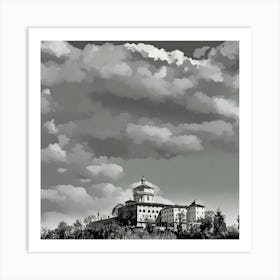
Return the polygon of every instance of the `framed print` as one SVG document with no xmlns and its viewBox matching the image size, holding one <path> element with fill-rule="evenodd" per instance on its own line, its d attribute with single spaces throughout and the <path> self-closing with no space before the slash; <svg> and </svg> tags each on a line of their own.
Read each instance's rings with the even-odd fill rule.
<svg viewBox="0 0 280 280">
<path fill-rule="evenodd" d="M 67 280 L 132 280 L 187 280 L 280 279 L 279 174 L 280 137 L 279 52 L 280 47 L 279 0 L 214 0 L 150 1 L 16 0 L 1 0 L 0 5 L 0 280 Z"/>
<path fill-rule="evenodd" d="M 29 28 L 29 251 L 90 251 L 188 252 L 251 251 L 251 178 L 252 170 L 251 141 L 251 30 L 247 28 L 92 28 Z"/>
</svg>

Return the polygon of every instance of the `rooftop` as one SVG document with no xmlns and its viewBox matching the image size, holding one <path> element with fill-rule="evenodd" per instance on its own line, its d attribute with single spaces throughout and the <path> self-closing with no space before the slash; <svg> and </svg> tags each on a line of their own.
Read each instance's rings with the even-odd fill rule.
<svg viewBox="0 0 280 280">
<path fill-rule="evenodd" d="M 195 200 L 187 207 L 196 206 L 201 207 L 205 207 L 201 201 L 199 200 Z"/>
<path fill-rule="evenodd" d="M 187 206 L 179 205 L 166 205 L 166 207 L 164 207 L 165 209 L 174 208 L 185 208 L 186 210 Z"/>
<path fill-rule="evenodd" d="M 127 207 L 133 205 L 149 206 L 164 207 L 170 207 L 168 206 L 172 207 L 174 205 L 169 205 L 161 203 L 145 202 L 136 202 L 132 203 L 129 203 L 129 205 L 125 205 L 120 208 L 125 207 Z"/>
</svg>

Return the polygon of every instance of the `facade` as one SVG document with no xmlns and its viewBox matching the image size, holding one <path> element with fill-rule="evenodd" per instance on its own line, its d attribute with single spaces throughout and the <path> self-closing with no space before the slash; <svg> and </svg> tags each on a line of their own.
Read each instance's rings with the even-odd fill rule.
<svg viewBox="0 0 280 280">
<path fill-rule="evenodd" d="M 194 223 L 198 221 L 200 219 L 204 219 L 205 217 L 205 207 L 201 202 L 194 200 L 188 207 L 187 215 L 187 219 L 188 223 Z"/>
<path fill-rule="evenodd" d="M 145 225 L 149 222 L 153 224 L 157 224 L 161 209 L 162 209 L 167 206 L 167 205 L 159 203 L 137 202 L 133 201 L 127 201 L 125 205 L 122 207 L 118 209 L 118 217 L 119 219 L 122 223 L 139 227 L 145 227 Z"/>
<path fill-rule="evenodd" d="M 186 225 L 187 221 L 187 207 L 185 206 L 175 205 L 173 206 L 168 206 L 162 209 L 160 214 L 161 216 L 161 226 L 172 227 L 176 228 L 176 226 L 178 226 L 180 224 Z"/>
<path fill-rule="evenodd" d="M 205 206 L 201 203 L 195 200 L 189 206 L 175 205 L 170 205 L 159 203 L 155 203 L 154 200 L 155 196 L 154 189 L 146 184 L 144 179 L 142 179 L 140 185 L 133 189 L 133 200 L 126 201 L 124 206 L 118 208 L 118 213 L 116 217 L 93 222 L 96 226 L 103 225 L 108 225 L 118 223 L 122 225 L 126 225 L 145 228 L 148 222 L 154 225 L 175 228 L 180 224 L 185 227 L 199 222 L 199 219 L 205 218 Z"/>
</svg>

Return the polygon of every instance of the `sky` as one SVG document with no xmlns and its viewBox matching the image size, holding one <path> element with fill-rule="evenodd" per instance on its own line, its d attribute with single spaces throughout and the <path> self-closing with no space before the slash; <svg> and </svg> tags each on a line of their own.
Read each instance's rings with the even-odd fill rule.
<svg viewBox="0 0 280 280">
<path fill-rule="evenodd" d="M 202 201 L 207 210 L 223 209 L 228 225 L 235 224 L 239 209 L 239 43 L 235 41 L 145 41 L 138 42 L 96 41 L 42 41 L 41 46 L 41 222 L 44 227 L 54 228 L 61 220 L 71 224 L 75 220 L 99 213 L 104 217 L 108 216 L 115 205 L 132 198 L 132 190 L 143 176 L 156 191 L 156 202 L 187 205 L 195 199 Z"/>
</svg>

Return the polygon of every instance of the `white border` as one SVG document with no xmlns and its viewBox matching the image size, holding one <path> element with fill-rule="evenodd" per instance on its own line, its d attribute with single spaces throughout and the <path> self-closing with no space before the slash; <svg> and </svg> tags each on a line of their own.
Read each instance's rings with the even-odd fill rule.
<svg viewBox="0 0 280 280">
<path fill-rule="evenodd" d="M 252 51 L 251 44 L 251 30 L 247 28 L 173 28 L 163 27 L 161 28 L 29 28 L 29 48 L 28 53 L 29 67 L 28 71 L 29 95 L 28 103 L 29 107 L 29 116 L 28 120 L 29 128 L 28 135 L 29 141 L 28 145 L 29 165 L 28 173 L 29 181 L 29 205 L 28 246 L 29 252 L 250 252 L 252 244 L 252 130 L 252 106 L 251 73 L 252 69 L 251 64 Z M 40 240 L 40 229 L 41 225 L 40 216 L 40 171 L 40 86 L 40 40 L 100 40 L 104 41 L 108 40 L 134 40 L 138 41 L 145 40 L 184 40 L 188 41 L 197 40 L 211 41 L 236 40 L 240 41 L 240 166 L 240 233 L 240 240 L 234 240 Z"/>
</svg>

